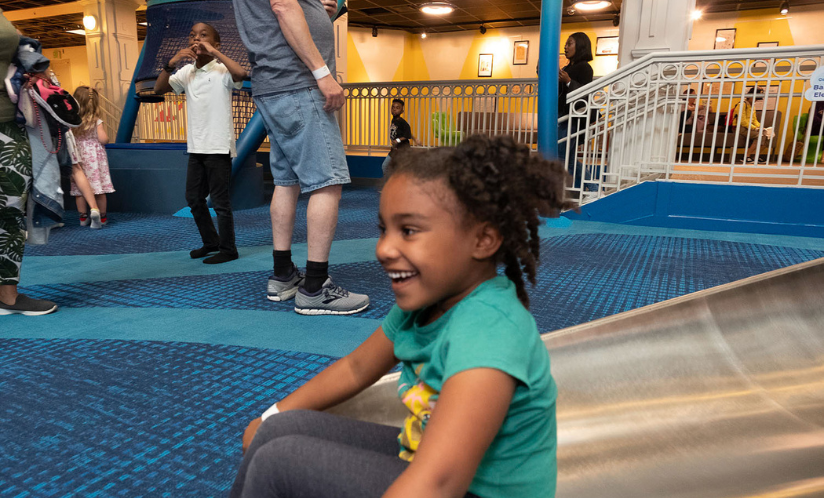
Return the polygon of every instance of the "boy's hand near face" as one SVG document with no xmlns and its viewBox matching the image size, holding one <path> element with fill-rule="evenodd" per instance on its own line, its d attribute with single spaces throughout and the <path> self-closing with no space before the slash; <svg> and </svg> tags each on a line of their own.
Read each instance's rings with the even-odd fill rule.
<svg viewBox="0 0 824 498">
<path fill-rule="evenodd" d="M 205 53 L 211 56 L 216 57 L 219 52 L 217 49 L 208 42 L 204 41 L 197 41 L 193 46 L 195 53 L 199 55 Z"/>
<path fill-rule="evenodd" d="M 187 58 L 196 59 L 198 54 L 194 51 L 192 47 L 187 47 L 180 50 L 175 56 L 170 59 L 169 64 L 175 66 L 182 60 Z"/>
</svg>

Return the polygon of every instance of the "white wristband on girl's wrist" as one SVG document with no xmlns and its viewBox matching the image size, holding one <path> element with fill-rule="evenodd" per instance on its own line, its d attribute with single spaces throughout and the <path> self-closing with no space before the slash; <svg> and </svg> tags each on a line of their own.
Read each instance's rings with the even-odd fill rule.
<svg viewBox="0 0 824 498">
<path fill-rule="evenodd" d="M 280 413 L 280 412 L 277 406 L 277 403 L 273 405 L 264 412 L 261 416 L 261 420 L 264 421 L 270 416 L 276 414 Z"/>
<path fill-rule="evenodd" d="M 331 74 L 331 72 L 328 67 L 327 65 L 322 66 L 322 67 L 312 71 L 312 73 L 315 79 L 318 80 Z"/>
</svg>

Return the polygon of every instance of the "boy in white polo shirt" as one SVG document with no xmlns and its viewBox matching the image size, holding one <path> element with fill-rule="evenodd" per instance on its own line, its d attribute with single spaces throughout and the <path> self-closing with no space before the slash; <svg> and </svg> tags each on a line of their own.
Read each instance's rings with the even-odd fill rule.
<svg viewBox="0 0 824 498">
<path fill-rule="evenodd" d="M 205 23 L 195 23 L 189 35 L 189 46 L 181 50 L 167 62 L 155 83 L 155 93 L 159 95 L 173 90 L 176 94 L 186 92 L 187 108 L 187 148 L 189 155 L 186 185 L 186 199 L 202 239 L 203 246 L 190 252 L 191 258 L 201 258 L 212 252 L 219 253 L 203 260 L 207 264 L 224 263 L 238 258 L 229 190 L 232 158 L 236 156 L 232 106 L 232 90 L 241 88 L 247 73 L 240 65 L 219 51 L 220 37 L 214 27 Z M 212 222 L 206 199 L 210 195 L 218 220 L 219 236 Z M 174 74 L 177 64 L 187 58 L 195 59 L 195 63 L 186 65 Z"/>
</svg>

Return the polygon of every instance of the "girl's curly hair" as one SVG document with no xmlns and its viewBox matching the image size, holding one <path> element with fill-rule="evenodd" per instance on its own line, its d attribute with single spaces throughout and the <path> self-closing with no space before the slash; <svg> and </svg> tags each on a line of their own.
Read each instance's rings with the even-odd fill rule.
<svg viewBox="0 0 824 498">
<path fill-rule="evenodd" d="M 457 146 L 431 149 L 399 149 L 393 152 L 387 175 L 404 174 L 423 181 L 444 179 L 465 210 L 464 219 L 490 223 L 502 234 L 503 242 L 495 256 L 496 262 L 505 264 L 505 275 L 515 284 L 519 300 L 528 308 L 529 301 L 524 282 L 524 275 L 534 285 L 540 250 L 539 227 L 541 223 L 539 216 L 557 216 L 562 209 L 571 208 L 574 204 L 564 200 L 565 169 L 560 162 L 544 160 L 540 155 L 530 153 L 530 149 L 508 136 L 489 137 L 482 135 L 473 135 Z"/>
</svg>

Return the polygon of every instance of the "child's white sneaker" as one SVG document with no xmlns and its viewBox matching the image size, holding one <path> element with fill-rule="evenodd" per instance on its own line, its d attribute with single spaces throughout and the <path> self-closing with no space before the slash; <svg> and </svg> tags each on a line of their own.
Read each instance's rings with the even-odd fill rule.
<svg viewBox="0 0 824 498">
<path fill-rule="evenodd" d="M 101 216 L 98 209 L 90 209 L 90 217 L 91 221 L 90 226 L 91 229 L 98 229 L 102 228 Z"/>
<path fill-rule="evenodd" d="M 90 221 L 89 217 L 87 213 L 80 213 L 79 222 L 80 226 L 83 227 L 89 226 L 90 222 Z"/>
</svg>

